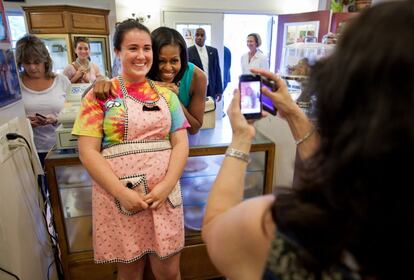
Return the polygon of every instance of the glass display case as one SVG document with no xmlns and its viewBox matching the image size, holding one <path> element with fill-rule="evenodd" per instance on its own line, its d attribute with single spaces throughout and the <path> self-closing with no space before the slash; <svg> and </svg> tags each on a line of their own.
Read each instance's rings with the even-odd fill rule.
<svg viewBox="0 0 414 280">
<path fill-rule="evenodd" d="M 51 150 L 46 159 L 46 169 L 51 197 L 54 219 L 58 236 L 61 253 L 61 259 L 66 279 L 116 279 L 116 266 L 112 264 L 98 265 L 93 264 L 92 247 L 92 224 L 91 179 L 80 163 L 78 156 L 75 151 Z M 183 279 L 207 279 L 220 276 L 208 258 L 205 246 L 201 241 L 200 231 L 206 203 L 209 192 L 224 158 L 224 153 L 231 139 L 231 130 L 227 119 L 217 122 L 215 129 L 202 130 L 196 135 L 189 136 L 190 148 L 190 155 L 181 179 L 183 199 L 184 217 L 186 232 L 185 247 L 181 256 L 181 272 Z M 275 152 L 275 144 L 258 132 L 251 149 L 251 156 L 245 181 L 245 198 L 272 192 L 272 187 Z M 150 275 L 144 279 L 152 279 Z"/>
</svg>

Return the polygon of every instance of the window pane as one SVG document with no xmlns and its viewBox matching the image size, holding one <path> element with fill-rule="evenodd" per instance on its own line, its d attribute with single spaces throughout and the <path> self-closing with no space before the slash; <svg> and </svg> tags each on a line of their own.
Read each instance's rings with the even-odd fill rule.
<svg viewBox="0 0 414 280">
<path fill-rule="evenodd" d="M 19 39 L 27 33 L 24 19 L 23 15 L 19 15 L 14 14 L 10 15 L 7 15 L 8 21 L 10 27 L 12 43 L 13 48 L 15 48 L 15 45 L 18 39 Z"/>
</svg>

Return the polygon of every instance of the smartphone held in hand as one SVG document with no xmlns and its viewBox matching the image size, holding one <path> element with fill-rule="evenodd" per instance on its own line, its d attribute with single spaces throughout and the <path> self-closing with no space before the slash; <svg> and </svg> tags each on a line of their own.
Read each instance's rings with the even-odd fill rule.
<svg viewBox="0 0 414 280">
<path fill-rule="evenodd" d="M 239 86 L 241 98 L 240 99 L 240 104 L 241 112 L 245 117 L 247 119 L 260 119 L 262 111 L 261 100 L 261 80 L 260 76 L 256 75 L 241 75 L 239 81 Z"/>
<path fill-rule="evenodd" d="M 276 115 L 277 113 L 277 109 L 273 104 L 272 100 L 267 96 L 264 94 L 262 94 L 261 99 L 262 107 L 265 111 L 271 113 L 269 114 Z M 270 80 L 264 77 L 261 77 L 261 81 L 262 87 L 265 87 L 271 91 L 274 92 L 278 89 L 277 88 L 276 83 L 272 80 Z"/>
<path fill-rule="evenodd" d="M 35 115 L 36 117 L 40 117 L 42 119 L 46 120 L 47 118 L 47 117 L 41 114 L 37 113 Z"/>
</svg>

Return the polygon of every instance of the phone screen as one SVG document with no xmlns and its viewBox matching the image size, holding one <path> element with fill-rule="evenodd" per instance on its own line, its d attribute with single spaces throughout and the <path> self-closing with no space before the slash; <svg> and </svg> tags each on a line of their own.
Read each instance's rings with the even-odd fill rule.
<svg viewBox="0 0 414 280">
<path fill-rule="evenodd" d="M 260 118 L 261 114 L 261 101 L 260 103 L 261 95 L 261 84 L 260 80 L 254 81 L 245 81 L 241 80 L 240 83 L 241 102 L 240 103 L 241 109 L 241 113 L 247 118 Z"/>
</svg>

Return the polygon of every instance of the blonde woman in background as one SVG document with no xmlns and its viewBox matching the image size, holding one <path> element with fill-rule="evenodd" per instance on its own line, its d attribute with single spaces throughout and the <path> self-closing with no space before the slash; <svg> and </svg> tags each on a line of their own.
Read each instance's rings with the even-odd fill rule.
<svg viewBox="0 0 414 280">
<path fill-rule="evenodd" d="M 267 57 L 263 53 L 259 48 L 262 42 L 259 33 L 252 33 L 247 36 L 247 47 L 249 48 L 249 52 L 245 53 L 241 58 L 241 64 L 242 74 L 252 74 L 250 71 L 251 68 L 257 68 L 267 70 L 269 70 L 269 66 Z"/>
<path fill-rule="evenodd" d="M 59 113 L 63 108 L 66 94 L 70 89 L 70 83 L 67 77 L 61 74 L 56 74 L 52 72 L 53 67 L 52 60 L 46 47 L 42 41 L 37 37 L 33 35 L 26 35 L 17 41 L 16 46 L 16 60 L 18 68 L 21 73 L 21 89 L 23 102 L 27 117 L 32 125 L 35 145 L 42 165 L 43 165 L 45 156 L 55 143 L 55 132 L 58 122 L 57 117 Z"/>
</svg>

